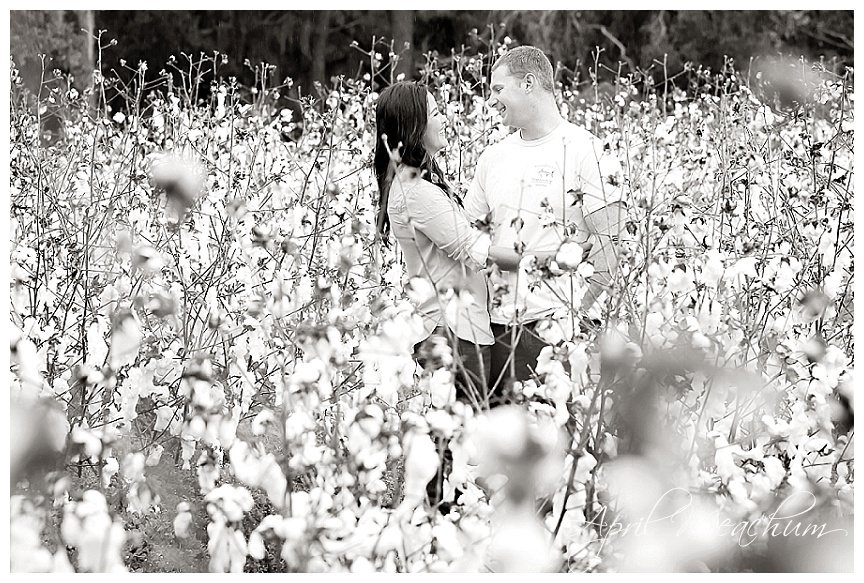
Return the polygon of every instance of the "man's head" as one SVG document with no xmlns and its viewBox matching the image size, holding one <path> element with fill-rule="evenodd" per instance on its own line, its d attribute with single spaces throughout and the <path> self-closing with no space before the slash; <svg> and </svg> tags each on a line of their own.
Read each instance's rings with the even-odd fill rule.
<svg viewBox="0 0 864 583">
<path fill-rule="evenodd" d="M 536 47 L 524 46 L 509 50 L 492 65 L 491 94 L 487 104 L 498 109 L 505 124 L 511 127 L 524 128 L 531 120 L 540 107 L 549 103 L 554 89 L 552 65 L 544 53 Z"/>
</svg>

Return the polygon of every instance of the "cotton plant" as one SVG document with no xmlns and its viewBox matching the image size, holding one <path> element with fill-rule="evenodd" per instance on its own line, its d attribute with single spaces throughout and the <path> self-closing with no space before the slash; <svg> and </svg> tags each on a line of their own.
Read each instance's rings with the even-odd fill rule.
<svg viewBox="0 0 864 583">
<path fill-rule="evenodd" d="M 123 522 L 170 520 L 147 473 L 174 463 L 191 477 L 188 506 L 208 523 L 212 570 L 236 572 L 272 547 L 291 571 L 474 572 L 530 568 L 569 571 L 702 569 L 730 554 L 706 534 L 716 517 L 764 521 L 786 492 L 810 492 L 822 506 L 849 517 L 854 501 L 853 229 L 853 97 L 848 80 L 824 77 L 797 118 L 759 97 L 733 73 L 689 69 L 689 88 L 645 95 L 638 76 L 617 77 L 608 103 L 566 88 L 560 106 L 571 121 L 592 131 L 625 163 L 620 181 L 629 203 L 615 287 L 576 318 L 574 310 L 594 269 L 577 243 L 565 240 L 553 261 L 525 263 L 526 286 L 568 273 L 577 284 L 563 309 L 536 328 L 547 343 L 530 380 L 515 385 L 513 397 L 525 416 L 493 434 L 492 447 L 481 446 L 487 412 L 455 400 L 454 355 L 437 346 L 432 370 L 418 369 L 411 351 L 423 324 L 411 306 L 434 292 L 420 280 L 405 281 L 398 250 L 375 239 L 377 185 L 370 166 L 376 93 L 368 80 L 343 80 L 295 112 L 276 106 L 269 88 L 247 103 L 235 81 L 216 81 L 207 107 L 197 107 L 178 86 L 141 98 L 146 107 L 93 118 L 83 97 L 53 89 L 50 96 L 63 106 L 63 146 L 42 147 L 34 111 L 14 104 L 10 136 L 10 299 L 13 420 L 41 419 L 13 433 L 13 477 L 21 477 L 33 452 L 74 465 L 49 479 L 53 505 L 66 525 L 53 552 L 35 535 L 51 518 L 25 498 L 13 497 L 15 570 L 122 570 Z M 425 71 L 454 138 L 440 160 L 448 178 L 463 193 L 481 149 L 507 135 L 484 105 L 482 73 L 492 55 L 464 56 Z M 637 520 L 654 481 L 700 494 L 686 534 L 693 548 L 680 554 L 669 531 L 653 540 L 626 535 L 624 520 Z M 624 408 L 647 369 L 660 379 L 642 410 L 658 415 L 670 440 L 665 449 L 650 440 L 636 452 Z M 427 504 L 424 482 L 441 460 L 444 442 L 453 456 L 438 509 Z M 511 472 L 530 461 L 515 454 L 532 443 L 544 452 L 536 485 Z M 644 468 L 659 450 L 667 455 L 662 477 Z M 256 525 L 247 524 L 256 506 L 251 491 L 269 506 Z M 93 480 L 79 490 L 76 468 Z M 451 305 L 472 299 L 453 291 Z"/>
<path fill-rule="evenodd" d="M 479 472 L 496 491 L 490 501 L 494 509 L 490 518 L 490 536 L 486 557 L 488 568 L 494 572 L 555 572 L 561 568 L 563 556 L 553 543 L 553 536 L 536 514 L 534 506 L 536 498 L 549 493 L 556 486 L 563 467 L 558 450 L 559 435 L 554 423 L 533 422 L 524 411 L 504 406 L 485 415 L 474 436 L 481 462 Z"/>
<path fill-rule="evenodd" d="M 252 509 L 254 502 L 249 491 L 242 487 L 226 485 L 210 490 L 205 498 L 207 510 L 211 520 L 207 527 L 209 539 L 208 548 L 210 555 L 209 572 L 242 572 L 248 553 L 247 542 L 243 533 L 238 527 L 245 513 Z"/>
<path fill-rule="evenodd" d="M 11 572 L 22 573 L 48 572 L 55 573 L 71 573 L 75 571 L 64 549 L 53 553 L 45 547 L 41 539 L 41 534 L 46 524 L 46 517 L 23 496 L 13 496 L 10 500 L 10 568 Z"/>
<path fill-rule="evenodd" d="M 68 545 L 76 548 L 78 568 L 85 572 L 103 572 L 123 573 L 127 572 L 121 556 L 122 547 L 127 535 L 122 522 L 111 516 L 105 497 L 99 491 L 89 490 L 83 493 L 80 500 L 73 500 L 66 504 L 61 529 L 63 539 Z"/>
</svg>

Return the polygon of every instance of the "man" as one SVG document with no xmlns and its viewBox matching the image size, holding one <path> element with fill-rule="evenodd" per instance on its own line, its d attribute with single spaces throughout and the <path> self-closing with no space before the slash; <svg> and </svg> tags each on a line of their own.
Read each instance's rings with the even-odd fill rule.
<svg viewBox="0 0 864 583">
<path fill-rule="evenodd" d="M 496 339 L 490 367 L 490 391 L 531 377 L 537 358 L 545 343 L 536 332 L 537 324 L 546 318 L 587 311 L 611 281 L 611 274 L 617 263 L 615 247 L 625 214 L 620 190 L 621 168 L 617 158 L 603 150 L 601 141 L 589 132 L 563 119 L 554 96 L 553 68 L 544 53 L 535 47 L 525 46 L 509 50 L 492 66 L 491 93 L 487 106 L 498 109 L 504 124 L 516 130 L 502 141 L 486 149 L 480 157 L 464 204 L 470 220 L 490 221 L 493 245 L 533 251 L 539 256 L 556 252 L 564 242 L 574 242 L 591 249 L 587 259 L 595 267 L 587 290 L 569 274 L 533 283 L 524 271 L 491 272 L 492 304 L 490 309 L 493 335 Z"/>
</svg>

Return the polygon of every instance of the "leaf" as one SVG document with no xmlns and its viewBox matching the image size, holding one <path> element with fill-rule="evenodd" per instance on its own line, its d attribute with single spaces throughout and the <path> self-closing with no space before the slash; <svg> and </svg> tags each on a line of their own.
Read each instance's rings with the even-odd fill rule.
<svg viewBox="0 0 864 583">
<path fill-rule="evenodd" d="M 573 197 L 573 201 L 570 206 L 578 205 L 576 204 L 580 205 L 583 203 L 584 193 L 582 190 L 571 189 L 566 192 Z"/>
<path fill-rule="evenodd" d="M 490 212 L 483 217 L 476 220 L 472 222 L 472 226 L 477 229 L 481 231 L 486 233 L 491 234 L 492 228 L 492 213 Z"/>
</svg>

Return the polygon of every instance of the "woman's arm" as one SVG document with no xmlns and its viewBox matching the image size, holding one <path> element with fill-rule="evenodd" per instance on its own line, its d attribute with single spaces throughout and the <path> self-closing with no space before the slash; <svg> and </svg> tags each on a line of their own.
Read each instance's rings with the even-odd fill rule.
<svg viewBox="0 0 864 583">
<path fill-rule="evenodd" d="M 414 229 L 424 235 L 451 258 L 464 264 L 474 271 L 479 271 L 486 267 L 491 240 L 487 234 L 473 227 L 466 217 L 462 208 L 439 188 L 429 183 L 424 183 L 405 189 L 405 205 L 409 220 Z"/>
<path fill-rule="evenodd" d="M 491 245 L 488 252 L 488 262 L 493 262 L 503 271 L 514 271 L 518 270 L 521 260 L 527 256 L 532 255 L 541 261 L 556 255 L 555 251 L 532 252 L 528 250 L 520 254 L 515 249 L 507 247 L 495 245 Z"/>
<path fill-rule="evenodd" d="M 465 264 L 474 271 L 479 271 L 494 262 L 502 271 L 518 271 L 519 264 L 525 256 L 532 255 L 541 260 L 555 256 L 555 251 L 534 252 L 530 250 L 519 253 L 511 247 L 492 245 L 490 237 L 470 224 L 462 209 L 440 189 L 432 185 L 424 185 L 406 193 L 406 203 L 409 217 L 413 226 L 425 235 L 452 258 Z"/>
</svg>

